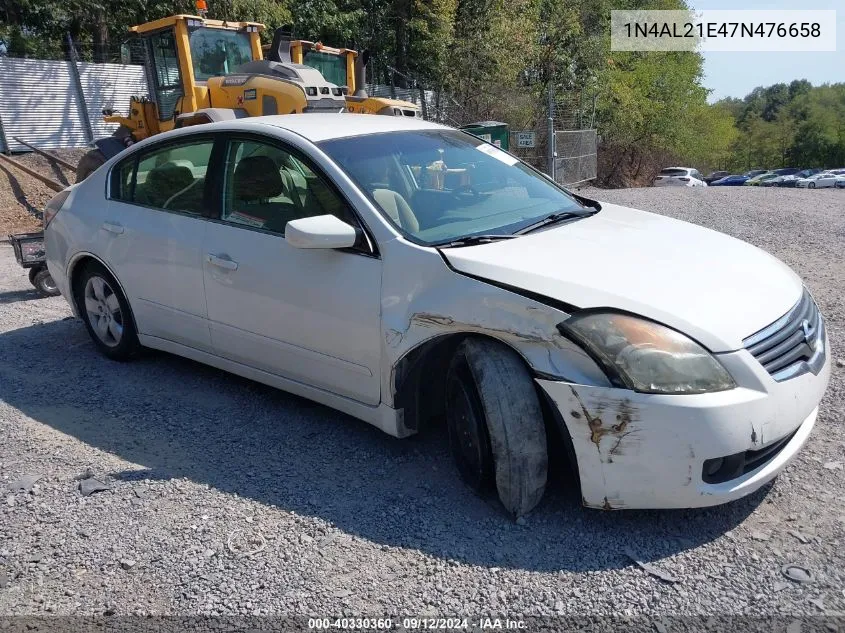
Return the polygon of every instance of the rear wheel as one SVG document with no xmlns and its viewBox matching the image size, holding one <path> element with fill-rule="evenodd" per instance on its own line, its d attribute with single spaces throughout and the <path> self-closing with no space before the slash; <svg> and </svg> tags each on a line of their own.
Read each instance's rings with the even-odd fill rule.
<svg viewBox="0 0 845 633">
<path fill-rule="evenodd" d="M 815 182 L 811 182 L 808 184 L 808 188 L 816 188 L 816 184 Z"/>
<path fill-rule="evenodd" d="M 548 460 L 545 427 L 540 403 L 531 377 L 521 358 L 511 349 L 497 342 L 470 338 L 458 347 L 448 369 L 446 393 L 446 415 L 452 455 L 462 479 L 474 490 L 482 492 L 495 486 L 500 500 L 510 514 L 519 517 L 531 511 L 542 498 L 546 485 Z"/>
<path fill-rule="evenodd" d="M 91 261 L 85 268 L 75 284 L 75 299 L 78 310 L 94 343 L 105 356 L 115 360 L 127 360 L 136 354 L 140 347 L 130 308 L 117 283 L 107 270 L 100 264 Z"/>
<path fill-rule="evenodd" d="M 44 295 L 49 296 L 56 296 L 60 294 L 57 286 L 46 267 L 36 271 L 36 274 L 31 276 L 31 282 L 38 291 Z"/>
<path fill-rule="evenodd" d="M 81 182 L 102 165 L 106 162 L 106 158 L 100 149 L 92 149 L 85 154 L 80 160 L 77 166 L 76 173 L 76 183 Z"/>
</svg>

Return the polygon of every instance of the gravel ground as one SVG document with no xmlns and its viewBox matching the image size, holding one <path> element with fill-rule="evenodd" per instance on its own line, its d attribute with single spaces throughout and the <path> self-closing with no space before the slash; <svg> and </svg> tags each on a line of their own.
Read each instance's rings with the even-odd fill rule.
<svg viewBox="0 0 845 633">
<path fill-rule="evenodd" d="M 506 519 L 494 499 L 478 499 L 460 484 L 448 458 L 445 434 L 436 429 L 420 437 L 399 441 L 330 409 L 173 356 L 153 352 L 130 364 L 113 363 L 99 356 L 61 298 L 37 299 L 6 245 L 0 250 L 0 614 L 259 614 L 476 615 L 631 614 L 656 619 L 673 614 L 814 615 L 845 613 L 845 469 L 845 369 L 836 366 L 813 436 L 797 460 L 772 485 L 738 502 L 708 510 L 603 512 L 581 509 L 570 485 L 556 484 L 538 509 L 518 525 Z M 805 278 L 827 318 L 834 357 L 843 359 L 845 191 L 716 189 L 588 191 L 598 197 L 694 221 L 751 241 L 785 260 Z M 814 581 L 804 585 L 784 579 L 780 567 L 795 562 L 811 570 Z M 679 582 L 666 582 L 631 563 L 625 548 Z M 93 475 L 109 489 L 82 497 L 79 479 Z M 24 474 L 41 476 L 28 492 L 14 490 Z"/>
<path fill-rule="evenodd" d="M 4 161 L 0 161 L 0 239 L 5 239 L 8 233 L 35 231 L 41 228 L 41 214 L 46 204 L 56 193 L 40 181 L 12 167 Z M 15 154 L 11 158 L 64 185 L 72 184 L 75 180 L 75 174 L 63 167 L 34 153 Z M 55 155 L 74 165 L 87 150 L 83 149 L 73 149 L 51 150 Z"/>
</svg>

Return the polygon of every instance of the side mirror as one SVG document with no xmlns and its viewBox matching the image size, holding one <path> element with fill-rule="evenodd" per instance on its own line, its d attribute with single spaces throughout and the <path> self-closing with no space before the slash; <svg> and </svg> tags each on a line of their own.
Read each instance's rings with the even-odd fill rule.
<svg viewBox="0 0 845 633">
<path fill-rule="evenodd" d="M 334 249 L 353 247 L 357 240 L 357 232 L 355 228 L 333 215 L 321 215 L 289 221 L 285 228 L 285 239 L 292 247 L 308 249 Z"/>
</svg>

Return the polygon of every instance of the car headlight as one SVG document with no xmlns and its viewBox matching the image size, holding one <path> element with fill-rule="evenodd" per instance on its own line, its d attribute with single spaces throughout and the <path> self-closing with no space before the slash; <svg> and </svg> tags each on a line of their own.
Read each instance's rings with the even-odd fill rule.
<svg viewBox="0 0 845 633">
<path fill-rule="evenodd" d="M 728 372 L 708 351 L 686 336 L 665 326 L 641 318 L 619 313 L 590 313 L 583 315 L 575 315 L 558 325 L 559 331 L 582 345 L 604 368 L 613 383 L 639 392 L 667 394 L 694 394 L 727 390 L 737 386 Z"/>
</svg>

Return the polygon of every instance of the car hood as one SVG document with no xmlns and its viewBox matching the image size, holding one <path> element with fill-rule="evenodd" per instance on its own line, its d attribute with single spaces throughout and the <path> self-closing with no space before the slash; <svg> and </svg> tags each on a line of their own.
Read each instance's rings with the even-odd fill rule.
<svg viewBox="0 0 845 633">
<path fill-rule="evenodd" d="M 443 249 L 444 256 L 455 270 L 584 308 L 609 308 L 638 314 L 682 331 L 715 353 L 742 349 L 742 340 L 780 318 L 801 298 L 802 282 L 792 270 L 771 255 L 738 239 L 689 223 L 638 210 L 603 203 L 601 212 L 589 217 L 508 240 L 475 246 Z"/>
</svg>

